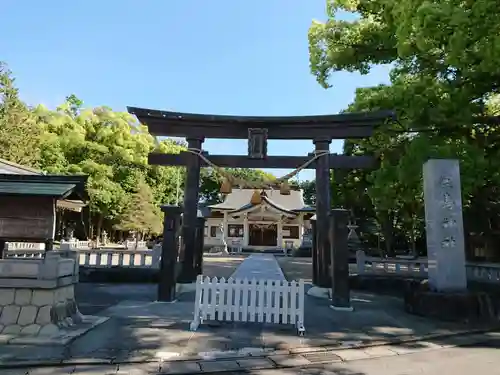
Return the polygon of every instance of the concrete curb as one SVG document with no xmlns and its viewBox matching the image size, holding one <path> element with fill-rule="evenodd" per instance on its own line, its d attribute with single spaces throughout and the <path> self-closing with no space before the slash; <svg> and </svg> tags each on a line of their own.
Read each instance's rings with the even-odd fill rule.
<svg viewBox="0 0 500 375">
<path fill-rule="evenodd" d="M 426 348 L 421 350 L 435 350 L 468 344 L 466 343 L 440 345 L 428 341 L 431 340 L 443 340 L 455 338 L 473 338 L 478 335 L 500 331 L 500 327 L 465 330 L 443 334 L 432 334 L 404 339 L 396 339 L 385 342 L 364 343 L 347 347 L 333 346 L 308 347 L 269 351 L 253 354 L 226 356 L 210 359 L 202 358 L 198 355 L 190 355 L 174 357 L 164 360 L 160 358 L 141 358 L 117 361 L 113 358 L 107 359 L 90 358 L 74 359 L 26 361 L 8 362 L 0 363 L 0 369 L 12 369 L 42 367 L 55 367 L 105 365 L 113 366 L 120 365 L 135 365 L 153 363 L 179 365 L 198 362 L 203 363 L 225 362 L 264 359 L 270 359 L 276 364 L 268 368 L 281 368 L 307 366 L 323 363 L 330 363 L 334 361 L 297 364 L 288 366 L 277 363 L 271 359 L 275 357 L 301 358 L 307 361 L 305 355 L 320 355 L 329 353 L 339 358 L 337 362 L 372 358 L 386 356 L 382 353 L 385 347 L 387 355 L 394 355 L 409 354 L 419 350 L 402 350 L 399 354 L 397 350 L 392 350 L 388 348 L 403 344 L 422 343 Z M 372 348 L 380 348 L 377 354 L 356 355 L 355 352 Z M 219 369 L 212 371 L 202 371 L 206 373 L 213 372 L 221 372 L 242 371 L 258 368 L 251 368 L 229 369 L 225 370 Z M 489 338 L 482 338 L 476 337 L 469 344 L 491 340 Z M 193 370 L 188 370 L 185 374 L 192 374 Z M 175 372 L 179 375 L 184 372 Z"/>
</svg>

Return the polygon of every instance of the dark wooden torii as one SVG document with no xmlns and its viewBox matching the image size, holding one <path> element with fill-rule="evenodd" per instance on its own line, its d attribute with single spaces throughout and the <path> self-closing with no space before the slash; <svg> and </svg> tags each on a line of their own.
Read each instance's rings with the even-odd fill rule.
<svg viewBox="0 0 500 375">
<path fill-rule="evenodd" d="M 343 139 L 366 138 L 372 136 L 375 126 L 394 118 L 393 112 L 385 111 L 316 116 L 272 117 L 226 116 L 216 115 L 181 113 L 132 107 L 128 107 L 129 113 L 134 114 L 141 123 L 145 124 L 152 135 L 158 136 L 185 137 L 190 150 L 203 153 L 211 162 L 220 167 L 241 168 L 268 168 L 295 169 L 311 159 L 312 154 L 322 154 L 307 167 L 316 169 L 316 217 L 317 236 L 316 247 L 313 251 L 313 267 L 319 271 L 314 282 L 319 287 L 330 287 L 329 278 L 330 249 L 329 238 L 330 186 L 329 169 L 345 169 L 372 168 L 377 165 L 375 158 L 364 156 L 329 155 L 329 145 L 333 139 Z M 185 283 L 196 281 L 196 274 L 194 264 L 195 239 L 200 177 L 200 168 L 207 164 L 197 155 L 192 152 L 182 152 L 176 155 L 153 153 L 149 155 L 149 163 L 153 165 L 174 166 L 185 166 L 187 170 L 183 209 L 183 226 L 182 230 L 183 242 L 183 258 L 178 282 Z M 315 146 L 315 152 L 306 157 L 296 156 L 267 156 L 267 139 L 312 140 Z M 209 155 L 201 150 L 204 138 L 235 139 L 248 139 L 248 156 L 222 155 Z"/>
</svg>

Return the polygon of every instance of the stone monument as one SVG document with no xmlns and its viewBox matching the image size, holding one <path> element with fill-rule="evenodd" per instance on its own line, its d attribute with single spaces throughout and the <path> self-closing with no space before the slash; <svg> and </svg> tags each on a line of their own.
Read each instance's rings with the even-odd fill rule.
<svg viewBox="0 0 500 375">
<path fill-rule="evenodd" d="M 106 231 L 104 230 L 102 233 L 102 242 L 103 246 L 106 246 L 108 242 L 108 235 Z"/>
<path fill-rule="evenodd" d="M 459 292 L 467 290 L 466 264 L 465 256 L 460 177 L 459 161 L 448 159 L 431 159 L 426 162 L 423 167 L 426 230 L 428 259 L 428 271 L 429 285 L 431 289 L 440 292 Z"/>
<path fill-rule="evenodd" d="M 347 226 L 348 230 L 349 230 L 347 240 L 347 245 L 350 256 L 351 256 L 357 252 L 358 250 L 362 250 L 362 244 L 356 231 L 357 227 L 359 226 L 355 224 L 350 222 Z"/>
<path fill-rule="evenodd" d="M 224 225 L 222 222 L 219 227 L 221 234 L 221 241 L 223 245 L 222 252 L 224 254 L 228 254 L 228 251 L 226 239 L 226 234 L 224 230 Z"/>
</svg>

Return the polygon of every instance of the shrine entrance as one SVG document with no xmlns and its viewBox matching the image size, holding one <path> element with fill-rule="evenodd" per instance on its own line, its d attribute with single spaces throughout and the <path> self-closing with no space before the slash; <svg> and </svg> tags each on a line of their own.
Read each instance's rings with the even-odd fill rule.
<svg viewBox="0 0 500 375">
<path fill-rule="evenodd" d="M 197 242 L 197 220 L 200 180 L 200 168 L 209 166 L 226 178 L 220 192 L 227 194 L 235 187 L 256 189 L 252 201 L 260 202 L 262 198 L 261 192 L 267 189 L 279 190 L 283 194 L 290 194 L 288 180 L 304 169 L 315 169 L 316 189 L 316 240 L 312 250 L 313 266 L 313 284 L 322 287 L 331 287 L 329 270 L 331 261 L 329 232 L 330 228 L 330 170 L 341 169 L 376 168 L 377 160 L 373 157 L 330 154 L 329 147 L 332 139 L 345 139 L 366 138 L 371 136 L 376 126 L 395 116 L 389 111 L 370 112 L 317 116 L 270 117 L 227 116 L 181 113 L 132 107 L 128 107 L 128 111 L 136 116 L 139 121 L 147 126 L 150 133 L 155 136 L 181 137 L 187 139 L 188 149 L 178 154 L 150 153 L 149 164 L 168 166 L 182 166 L 187 168 L 181 230 L 182 242 L 180 252 L 181 269 L 176 281 L 182 283 L 193 283 L 201 270 L 199 264 L 202 254 L 196 253 L 203 251 Z M 268 168 L 293 169 L 293 172 L 276 180 L 257 185 L 234 178 L 226 173 L 223 168 Z M 280 139 L 291 140 L 311 140 L 315 146 L 313 152 L 305 156 L 271 156 L 267 154 L 267 141 Z M 228 139 L 248 139 L 248 152 L 247 156 L 235 155 L 210 155 L 201 148 L 205 138 Z M 169 268 L 178 256 L 167 252 L 177 251 L 175 242 L 164 242 L 162 259 L 169 259 Z M 172 282 L 173 267 L 161 273 L 167 282 Z M 175 225 L 165 220 L 165 231 L 171 231 Z M 271 238 L 266 236 L 259 241 L 267 242 Z"/>
<path fill-rule="evenodd" d="M 277 225 L 268 225 L 250 224 L 249 237 L 249 246 L 266 247 L 276 247 L 278 240 L 278 234 Z"/>
</svg>

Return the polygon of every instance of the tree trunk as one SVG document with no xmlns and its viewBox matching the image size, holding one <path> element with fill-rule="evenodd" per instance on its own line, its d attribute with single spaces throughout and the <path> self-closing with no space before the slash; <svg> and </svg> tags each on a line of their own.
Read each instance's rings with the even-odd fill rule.
<svg viewBox="0 0 500 375">
<path fill-rule="evenodd" d="M 393 249 L 393 214 L 387 211 L 381 214 L 381 227 L 385 242 L 385 251 L 387 256 L 394 256 Z"/>
<path fill-rule="evenodd" d="M 92 240 L 94 236 L 94 227 L 92 218 L 90 218 L 89 223 L 89 231 L 87 240 Z"/>
<path fill-rule="evenodd" d="M 416 246 L 416 240 L 415 231 L 413 227 L 410 235 L 411 249 L 411 253 L 414 258 L 418 258 L 418 254 Z"/>
<path fill-rule="evenodd" d="M 96 245 L 98 246 L 101 236 L 102 227 L 104 219 L 104 217 L 102 214 L 98 214 L 98 218 L 96 234 Z"/>
</svg>

